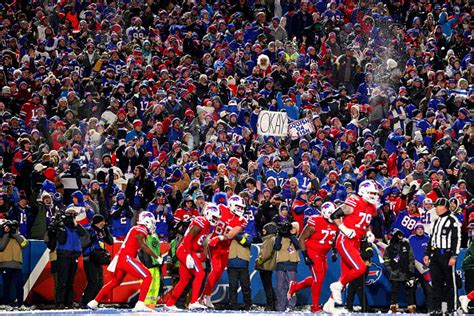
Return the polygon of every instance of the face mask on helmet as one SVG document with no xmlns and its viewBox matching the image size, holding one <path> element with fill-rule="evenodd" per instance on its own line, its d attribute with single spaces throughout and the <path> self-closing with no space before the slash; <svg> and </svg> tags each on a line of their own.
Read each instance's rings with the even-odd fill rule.
<svg viewBox="0 0 474 316">
<path fill-rule="evenodd" d="M 333 214 L 336 209 L 335 205 L 331 202 L 325 202 L 321 207 L 321 212 L 322 216 L 326 219 L 330 219 L 331 215 Z"/>
<path fill-rule="evenodd" d="M 219 220 L 220 215 L 220 211 L 218 207 L 213 203 L 209 203 L 206 207 L 206 208 L 204 213 L 206 218 L 209 222 L 211 226 L 216 226 Z"/>
<path fill-rule="evenodd" d="M 243 216 L 244 212 L 245 206 L 244 200 L 239 196 L 237 195 L 233 195 L 235 196 L 230 197 L 228 201 L 228 204 L 229 208 L 234 215 L 239 216 Z"/>
<path fill-rule="evenodd" d="M 137 223 L 138 224 L 144 225 L 146 227 L 150 234 L 154 233 L 156 229 L 156 220 L 154 216 L 151 212 L 144 212 L 140 213 Z"/>
<path fill-rule="evenodd" d="M 358 193 L 364 200 L 371 204 L 375 205 L 379 203 L 379 197 L 378 190 L 377 186 L 375 182 L 370 180 L 365 180 L 367 181 L 364 181 L 360 184 Z"/>
</svg>

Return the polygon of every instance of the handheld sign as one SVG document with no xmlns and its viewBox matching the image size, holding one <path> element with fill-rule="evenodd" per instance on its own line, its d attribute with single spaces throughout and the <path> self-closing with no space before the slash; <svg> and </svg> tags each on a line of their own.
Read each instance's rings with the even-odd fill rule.
<svg viewBox="0 0 474 316">
<path fill-rule="evenodd" d="M 258 118 L 258 124 L 257 122 L 258 132 L 260 135 L 264 135 L 281 136 L 286 137 L 288 132 L 288 117 L 286 112 L 261 111 Z"/>
<path fill-rule="evenodd" d="M 288 125 L 288 134 L 290 138 L 294 140 L 299 138 L 305 135 L 313 133 L 315 130 L 314 126 L 312 122 L 312 121 L 307 118 L 306 118 L 293 122 Z"/>
</svg>

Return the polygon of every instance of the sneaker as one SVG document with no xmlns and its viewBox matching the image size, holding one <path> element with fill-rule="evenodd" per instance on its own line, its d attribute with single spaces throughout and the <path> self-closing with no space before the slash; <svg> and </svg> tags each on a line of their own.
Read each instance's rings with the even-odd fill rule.
<svg viewBox="0 0 474 316">
<path fill-rule="evenodd" d="M 191 310 L 203 309 L 207 309 L 207 306 L 203 305 L 197 301 L 194 303 L 192 303 L 188 305 L 188 309 Z"/>
<path fill-rule="evenodd" d="M 142 301 L 138 301 L 135 306 L 133 310 L 136 311 L 154 311 L 154 310 L 146 306 L 144 302 Z"/>
<path fill-rule="evenodd" d="M 174 305 L 168 306 L 169 305 L 165 305 L 164 308 L 170 311 L 179 311 L 182 309 L 180 309 Z"/>
<path fill-rule="evenodd" d="M 342 291 L 344 287 L 340 281 L 339 281 L 332 283 L 330 286 L 330 288 L 334 302 L 338 304 L 342 304 Z"/>
<path fill-rule="evenodd" d="M 296 284 L 296 282 L 294 281 L 290 281 L 289 286 L 289 288 L 287 294 L 287 299 L 289 300 L 295 295 L 295 291 L 294 288 Z"/>
<path fill-rule="evenodd" d="M 92 310 L 97 310 L 98 308 L 99 303 L 95 300 L 90 301 L 87 305 L 87 309 L 88 308 Z"/>
<path fill-rule="evenodd" d="M 335 303 L 333 298 L 331 297 L 330 297 L 327 302 L 323 305 L 323 311 L 327 313 L 334 313 L 335 311 Z"/>
<path fill-rule="evenodd" d="M 209 308 L 213 308 L 211 309 L 215 308 L 211 300 L 211 296 L 205 295 L 204 294 L 202 301 L 200 303 L 203 305 L 207 306 Z"/>
<path fill-rule="evenodd" d="M 30 308 L 24 305 L 22 305 L 17 309 L 20 311 L 29 311 L 30 309 Z"/>
<path fill-rule="evenodd" d="M 396 304 L 392 304 L 391 306 L 390 304 L 390 308 L 388 312 L 389 313 L 397 313 L 398 311 L 398 305 Z"/>
<path fill-rule="evenodd" d="M 409 305 L 407 309 L 408 314 L 409 313 L 414 313 L 412 314 L 416 313 L 416 305 Z"/>
<path fill-rule="evenodd" d="M 468 305 L 470 301 L 467 297 L 466 295 L 462 295 L 464 296 L 460 296 L 459 299 L 461 307 L 465 314 L 466 313 L 468 312 Z"/>
</svg>

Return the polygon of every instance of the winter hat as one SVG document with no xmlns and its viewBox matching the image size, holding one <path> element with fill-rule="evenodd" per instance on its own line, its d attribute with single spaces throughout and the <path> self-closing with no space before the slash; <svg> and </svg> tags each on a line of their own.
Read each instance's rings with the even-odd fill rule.
<svg viewBox="0 0 474 316">
<path fill-rule="evenodd" d="M 93 217 L 92 222 L 92 224 L 97 224 L 101 222 L 105 221 L 105 219 L 103 215 L 99 214 L 95 214 Z"/>
</svg>

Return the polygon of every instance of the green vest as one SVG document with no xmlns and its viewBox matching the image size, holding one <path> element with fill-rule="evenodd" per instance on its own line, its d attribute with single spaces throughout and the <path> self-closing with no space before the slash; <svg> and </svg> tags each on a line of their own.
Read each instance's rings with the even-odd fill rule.
<svg viewBox="0 0 474 316">
<path fill-rule="evenodd" d="M 160 241 L 158 235 L 155 233 L 147 235 L 146 243 L 153 251 L 153 252 L 159 256 L 161 256 L 160 243 Z M 158 263 L 157 259 L 153 257 L 151 257 L 151 258 L 153 265 L 157 265 Z"/>
</svg>

